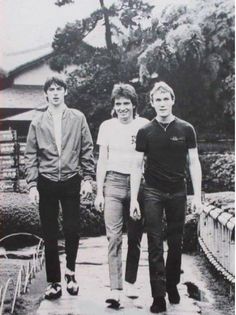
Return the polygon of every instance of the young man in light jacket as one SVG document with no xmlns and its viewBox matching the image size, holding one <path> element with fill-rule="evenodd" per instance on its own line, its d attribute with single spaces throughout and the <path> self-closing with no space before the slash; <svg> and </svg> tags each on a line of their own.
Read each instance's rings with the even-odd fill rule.
<svg viewBox="0 0 236 315">
<path fill-rule="evenodd" d="M 61 276 L 60 265 L 57 241 L 58 233 L 58 225 L 59 203 L 61 203 L 63 219 L 63 225 L 65 240 L 66 266 L 65 279 L 67 283 L 67 291 L 72 295 L 77 295 L 79 287 L 75 279 L 75 264 L 79 242 L 80 198 L 80 190 L 83 198 L 92 192 L 91 181 L 94 170 L 93 145 L 91 136 L 85 116 L 80 111 L 68 108 L 64 100 L 67 91 L 67 87 L 65 81 L 59 77 L 51 77 L 45 82 L 44 90 L 48 105 L 47 109 L 39 114 L 31 123 L 28 134 L 25 155 L 27 181 L 29 189 L 29 196 L 32 202 L 39 205 L 39 211 L 45 247 L 46 271 L 48 286 L 45 293 L 45 298 L 51 300 L 59 298 L 62 294 L 61 287 Z M 81 167 L 83 172 L 83 181 L 81 186 L 81 179 L 79 175 L 79 167 Z"/>
</svg>

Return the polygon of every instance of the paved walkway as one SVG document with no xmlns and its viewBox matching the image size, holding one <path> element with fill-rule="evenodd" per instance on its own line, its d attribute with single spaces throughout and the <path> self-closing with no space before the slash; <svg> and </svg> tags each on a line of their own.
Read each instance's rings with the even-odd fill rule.
<svg viewBox="0 0 236 315">
<path fill-rule="evenodd" d="M 137 300 L 132 300 L 126 297 L 123 298 L 123 304 L 124 308 L 118 310 L 108 309 L 105 300 L 109 294 L 109 285 L 107 255 L 107 241 L 105 237 L 90 238 L 81 240 L 77 259 L 76 276 L 80 286 L 80 290 L 79 295 L 75 297 L 68 294 L 65 287 L 65 281 L 62 282 L 63 290 L 63 294 L 61 298 L 53 302 L 42 300 L 36 315 L 98 315 L 111 314 L 130 315 L 142 315 L 151 314 L 149 308 L 152 302 L 149 280 L 147 244 L 146 235 L 143 235 L 142 250 L 138 275 L 137 285 L 140 296 Z M 181 303 L 178 305 L 171 305 L 167 302 L 167 315 L 196 315 L 202 312 L 195 300 L 189 298 L 187 291 L 187 286 L 183 283 L 190 281 L 198 285 L 200 280 L 196 278 L 199 272 L 193 264 L 193 258 L 187 255 L 183 255 L 183 268 L 184 272 L 181 278 L 181 282 L 179 285 L 179 289 L 181 297 Z M 123 243 L 123 267 L 124 269 L 127 249 L 126 245 L 127 241 L 126 236 L 124 236 Z M 62 274 L 64 274 L 65 264 L 65 258 L 64 254 L 61 258 Z M 210 295 L 205 299 L 209 302 L 212 300 Z M 204 283 L 200 283 L 201 288 L 204 287 Z"/>
</svg>

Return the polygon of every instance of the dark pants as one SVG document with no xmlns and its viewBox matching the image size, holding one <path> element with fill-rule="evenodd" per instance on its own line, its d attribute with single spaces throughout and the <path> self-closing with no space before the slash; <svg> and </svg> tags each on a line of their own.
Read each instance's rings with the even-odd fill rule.
<svg viewBox="0 0 236 315">
<path fill-rule="evenodd" d="M 159 190 L 146 185 L 144 189 L 144 202 L 145 218 L 148 240 L 149 262 L 149 268 L 151 288 L 153 297 L 165 296 L 166 290 L 170 287 L 178 284 L 180 280 L 183 231 L 185 219 L 186 201 L 186 190 L 176 193 L 164 193 Z M 167 237 L 168 251 L 166 263 L 166 267 L 165 264 L 163 254 L 163 211 L 165 210 L 167 226 Z"/>
<path fill-rule="evenodd" d="M 42 176 L 39 176 L 38 184 L 39 198 L 39 210 L 43 235 L 45 246 L 45 253 L 47 282 L 60 282 L 61 278 L 60 265 L 57 239 L 58 241 L 58 228 L 59 200 L 61 204 L 63 220 L 63 226 L 65 241 L 66 265 L 70 270 L 75 271 L 75 264 L 79 242 L 79 232 L 80 210 L 80 179 L 77 175 L 65 181 L 54 182 Z"/>
<path fill-rule="evenodd" d="M 134 283 L 136 281 L 138 266 L 140 255 L 140 246 L 143 230 L 143 220 L 135 221 L 129 216 L 130 200 L 130 175 L 118 173 L 119 172 L 109 171 L 106 176 L 104 193 L 105 199 L 105 206 L 104 213 L 107 237 L 109 242 L 108 247 L 108 259 L 109 267 L 110 285 L 111 289 L 123 289 L 122 264 L 122 234 L 123 222 L 126 221 L 127 225 L 128 248 L 126 265 L 125 280 L 130 283 Z"/>
<path fill-rule="evenodd" d="M 143 217 L 139 220 L 135 221 L 129 216 L 126 220 L 127 231 L 128 245 L 126 262 L 125 277 L 125 281 L 130 283 L 133 284 L 136 282 L 138 270 L 140 256 L 141 246 L 140 246 L 143 233 L 144 222 Z M 127 214 L 128 213 L 129 215 L 129 211 L 125 213 Z M 128 207 L 129 210 L 129 204 L 127 207 Z"/>
</svg>

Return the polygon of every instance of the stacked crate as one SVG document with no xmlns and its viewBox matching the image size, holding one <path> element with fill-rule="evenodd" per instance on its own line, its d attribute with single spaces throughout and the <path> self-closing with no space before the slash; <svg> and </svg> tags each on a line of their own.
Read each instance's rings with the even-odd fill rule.
<svg viewBox="0 0 236 315">
<path fill-rule="evenodd" d="M 5 131 L 0 131 L 0 191 L 18 191 L 19 187 L 19 145 L 17 139 L 17 132 L 14 130 L 7 130 Z"/>
</svg>

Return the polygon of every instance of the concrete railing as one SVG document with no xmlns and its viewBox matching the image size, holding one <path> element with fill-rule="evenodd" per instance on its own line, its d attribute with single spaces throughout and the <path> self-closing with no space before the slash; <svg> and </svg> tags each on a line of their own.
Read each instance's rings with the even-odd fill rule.
<svg viewBox="0 0 236 315">
<path fill-rule="evenodd" d="M 201 247 L 205 253 L 210 262 L 226 279 L 232 283 L 234 283 L 235 279 L 235 218 L 233 215 L 211 205 L 206 205 L 200 217 L 199 224 L 199 243 Z"/>
</svg>

